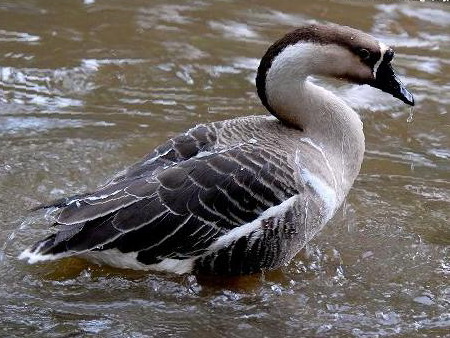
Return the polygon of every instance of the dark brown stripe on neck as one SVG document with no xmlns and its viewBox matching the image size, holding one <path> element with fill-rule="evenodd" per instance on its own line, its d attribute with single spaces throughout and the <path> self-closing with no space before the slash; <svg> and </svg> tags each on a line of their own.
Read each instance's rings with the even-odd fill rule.
<svg viewBox="0 0 450 338">
<path fill-rule="evenodd" d="M 266 76 L 275 58 L 288 46 L 293 45 L 301 41 L 304 42 L 314 43 L 322 45 L 331 44 L 342 46 L 357 55 L 362 46 L 370 52 L 370 57 L 363 61 L 372 69 L 381 56 L 378 43 L 374 38 L 367 34 L 349 27 L 332 24 L 323 25 L 321 24 L 314 24 L 302 27 L 290 32 L 270 46 L 261 60 L 257 73 L 256 80 L 257 93 L 262 103 L 270 113 L 282 121 L 285 122 L 269 104 L 266 91 Z"/>
</svg>

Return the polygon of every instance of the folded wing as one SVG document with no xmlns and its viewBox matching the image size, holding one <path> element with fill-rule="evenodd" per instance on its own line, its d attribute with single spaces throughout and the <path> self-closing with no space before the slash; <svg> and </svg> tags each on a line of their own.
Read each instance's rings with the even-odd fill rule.
<svg viewBox="0 0 450 338">
<path fill-rule="evenodd" d="M 208 151 L 202 143 L 194 142 L 189 154 L 174 150 L 175 145 L 158 155 L 161 149 L 157 150 L 153 157 L 143 160 L 148 164 L 147 170 L 138 165 L 112 180 L 109 184 L 95 193 L 71 199 L 61 206 L 54 217 L 61 230 L 35 245 L 32 251 L 44 255 L 72 254 L 95 250 L 117 249 L 123 253 L 136 252 L 138 261 L 144 264 L 155 264 L 166 258 L 182 259 L 200 255 L 216 240 L 230 231 L 255 220 L 266 210 L 297 194 L 297 185 L 286 154 L 282 152 L 275 154 L 248 143 L 240 144 L 213 153 Z"/>
</svg>

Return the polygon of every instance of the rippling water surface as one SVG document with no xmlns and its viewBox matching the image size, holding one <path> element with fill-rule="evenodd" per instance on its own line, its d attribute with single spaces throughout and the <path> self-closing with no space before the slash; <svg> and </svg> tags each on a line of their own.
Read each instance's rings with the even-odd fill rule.
<svg viewBox="0 0 450 338">
<path fill-rule="evenodd" d="M 437 2 L 317 1 L 95 1 L 6 0 L 0 3 L 0 289 L 0 336 L 75 336 L 79 335 L 122 336 L 224 337 L 337 336 L 373 337 L 378 336 L 450 336 L 450 4 Z M 332 87 L 360 112 L 365 126 L 367 152 L 362 171 L 342 210 L 290 265 L 275 272 L 238 278 L 212 278 L 178 277 L 99 267 L 75 258 L 31 267 L 15 258 L 23 247 L 50 231 L 40 215 L 30 217 L 26 210 L 41 202 L 92 189 L 118 171 L 131 164 L 167 138 L 198 123 L 265 112 L 255 95 L 254 80 L 258 60 L 270 43 L 294 27 L 310 21 L 343 23 L 364 30 L 397 48 L 396 68 L 418 102 L 414 110 L 374 89 L 316 79 L 324 86 Z"/>
</svg>

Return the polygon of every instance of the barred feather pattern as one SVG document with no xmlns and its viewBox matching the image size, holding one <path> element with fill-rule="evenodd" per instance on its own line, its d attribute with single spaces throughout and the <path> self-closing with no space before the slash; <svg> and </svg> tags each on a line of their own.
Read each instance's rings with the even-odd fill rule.
<svg viewBox="0 0 450 338">
<path fill-rule="evenodd" d="M 244 274 L 278 267 L 289 261 L 325 223 L 329 213 L 323 200 L 310 197 L 315 194 L 313 187 L 302 177 L 295 159 L 296 152 L 315 151 L 307 143 L 299 141 L 303 135 L 301 130 L 288 128 L 271 116 L 251 116 L 225 121 L 200 125 L 164 143 L 140 161 L 121 173 L 95 192 L 58 201 L 53 205 L 56 209 L 54 216 L 59 231 L 34 245 L 27 253 L 43 259 L 73 255 L 98 256 L 103 252 L 116 252 L 133 255 L 140 267 L 152 269 L 164 261 L 193 262 L 186 268 L 174 270 L 179 273 L 194 272 L 221 274 Z"/>
</svg>

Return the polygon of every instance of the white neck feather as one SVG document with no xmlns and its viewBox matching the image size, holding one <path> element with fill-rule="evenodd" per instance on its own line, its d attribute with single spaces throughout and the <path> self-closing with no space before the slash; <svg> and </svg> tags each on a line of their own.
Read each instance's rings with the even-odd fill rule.
<svg viewBox="0 0 450 338">
<path fill-rule="evenodd" d="M 310 43 L 299 43 L 287 47 L 274 59 L 266 77 L 266 93 L 269 105 L 276 112 L 278 117 L 291 124 L 302 128 L 305 133 L 305 137 L 309 137 L 320 145 L 333 167 L 340 168 L 346 172 L 346 177 L 350 178 L 349 182 L 341 182 L 346 186 L 350 187 L 360 168 L 364 151 L 364 138 L 361 121 L 357 113 L 341 99 L 329 91 L 312 83 L 306 79 L 310 75 L 321 75 L 337 77 L 344 75 L 347 69 L 351 69 L 355 56 L 341 47 L 334 45 L 323 46 Z"/>
</svg>

